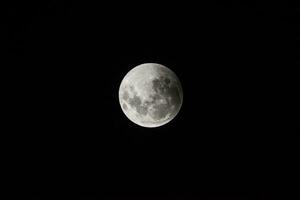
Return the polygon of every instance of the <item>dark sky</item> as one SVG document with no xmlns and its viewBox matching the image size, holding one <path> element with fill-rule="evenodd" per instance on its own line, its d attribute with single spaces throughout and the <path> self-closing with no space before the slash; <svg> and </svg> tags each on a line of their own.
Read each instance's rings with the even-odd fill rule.
<svg viewBox="0 0 300 200">
<path fill-rule="evenodd" d="M 107 3 L 100 1 L 43 1 L 32 3 L 25 2 L 9 6 L 7 10 L 7 23 L 5 27 L 8 31 L 7 49 L 14 78 L 10 83 L 15 87 L 14 100 L 18 121 L 14 126 L 14 139 L 24 181 L 34 191 L 62 189 L 72 189 L 80 191 L 96 190 L 102 192 L 174 192 L 253 191 L 263 191 L 271 166 L 270 161 L 276 157 L 278 149 L 274 141 L 279 137 L 274 119 L 276 115 L 276 92 L 280 87 L 282 77 L 277 76 L 285 65 L 290 65 L 295 55 L 295 46 L 299 39 L 296 20 L 300 8 L 287 2 L 283 4 L 251 3 L 240 3 L 236 0 L 229 3 L 202 3 L 145 1 L 144 3 L 111 1 Z M 156 62 L 167 66 L 177 74 L 182 83 L 184 94 L 183 106 L 177 117 L 165 126 L 153 129 L 142 128 L 129 121 L 122 112 L 118 102 L 118 89 L 122 79 L 127 72 L 136 65 L 147 62 Z"/>
</svg>

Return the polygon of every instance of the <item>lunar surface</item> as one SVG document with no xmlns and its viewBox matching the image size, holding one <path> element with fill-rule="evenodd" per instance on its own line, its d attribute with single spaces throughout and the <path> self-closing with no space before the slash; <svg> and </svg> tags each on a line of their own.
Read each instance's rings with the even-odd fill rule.
<svg viewBox="0 0 300 200">
<path fill-rule="evenodd" d="M 122 110 L 131 121 L 143 127 L 159 127 L 171 121 L 178 113 L 182 105 L 183 95 L 181 83 L 175 73 L 168 68 L 162 65 L 154 63 L 145 63 L 137 66 L 128 72 L 122 81 L 119 90 L 119 100 Z"/>
</svg>

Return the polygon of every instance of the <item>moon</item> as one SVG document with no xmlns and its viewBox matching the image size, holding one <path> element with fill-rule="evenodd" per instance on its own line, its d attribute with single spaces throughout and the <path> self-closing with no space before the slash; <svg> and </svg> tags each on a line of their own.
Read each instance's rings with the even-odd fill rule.
<svg viewBox="0 0 300 200">
<path fill-rule="evenodd" d="M 129 120 L 140 126 L 151 128 L 162 126 L 171 121 L 178 114 L 183 102 L 183 93 L 181 84 L 176 74 L 168 68 L 160 64 L 154 63 L 147 63 L 136 66 L 125 75 L 120 85 L 119 92 L 119 102 L 122 110 Z"/>
</svg>

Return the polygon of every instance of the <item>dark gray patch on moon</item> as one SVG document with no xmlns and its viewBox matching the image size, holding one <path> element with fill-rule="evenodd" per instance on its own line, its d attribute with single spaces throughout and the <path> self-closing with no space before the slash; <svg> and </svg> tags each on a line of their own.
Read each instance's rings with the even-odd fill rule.
<svg viewBox="0 0 300 200">
<path fill-rule="evenodd" d="M 152 83 L 153 90 L 158 93 L 161 93 L 167 85 L 165 83 L 164 85 L 163 78 L 164 77 L 160 77 L 158 78 L 153 80 Z"/>
<path fill-rule="evenodd" d="M 151 101 L 145 100 L 144 103 L 145 108 L 146 107 L 150 106 L 153 102 L 151 99 Z M 151 95 L 150 96 L 151 98 Z"/>
<path fill-rule="evenodd" d="M 141 105 L 141 100 L 138 96 L 134 96 L 134 97 L 129 99 L 129 103 L 132 107 L 136 107 Z"/>
<path fill-rule="evenodd" d="M 154 106 L 153 119 L 158 120 L 159 120 L 167 116 L 167 114 L 172 113 L 173 113 L 172 109 L 176 109 L 179 108 L 181 102 L 179 90 L 177 86 L 175 85 L 170 85 L 171 82 L 169 78 L 161 76 L 161 77 L 157 78 L 152 81 L 152 87 L 156 94 L 152 96 L 152 102 L 150 103 L 154 104 Z M 159 103 L 161 99 L 165 99 L 165 103 Z"/>
<path fill-rule="evenodd" d="M 169 106 L 165 104 L 158 104 L 154 106 L 155 109 L 153 117 L 152 115 L 153 119 L 157 120 L 161 120 L 161 119 L 166 117 L 169 112 Z"/>
<path fill-rule="evenodd" d="M 175 108 L 179 107 L 181 103 L 180 94 L 177 86 L 172 86 L 168 89 L 167 96 L 170 96 L 171 97 L 170 102 L 170 104 L 175 106 Z"/>
<path fill-rule="evenodd" d="M 131 106 L 136 109 L 137 112 L 142 115 L 146 115 L 147 113 L 147 109 L 148 111 L 147 107 L 142 105 L 141 99 L 137 96 L 136 95 L 132 98 L 129 98 L 129 101 L 128 101 Z"/>
<path fill-rule="evenodd" d="M 169 78 L 165 78 L 165 80 L 164 78 L 165 84 L 169 85 L 171 81 L 170 80 Z"/>
<path fill-rule="evenodd" d="M 131 92 L 135 95 L 137 94 L 137 93 L 133 85 L 130 85 L 129 88 Z"/>
<path fill-rule="evenodd" d="M 168 100 L 164 97 L 157 94 L 153 97 L 154 103 L 154 107 L 153 105 L 154 111 L 152 117 L 153 119 L 158 120 L 162 120 L 160 119 L 167 117 L 165 116 L 169 113 L 170 109 L 170 106 Z M 162 99 L 166 100 L 166 103 L 157 103 Z"/>
<path fill-rule="evenodd" d="M 147 115 L 148 110 L 147 107 L 143 106 L 139 106 L 136 108 L 138 113 L 142 115 Z"/>
<path fill-rule="evenodd" d="M 129 96 L 128 92 L 126 91 L 125 90 L 123 94 L 123 98 L 126 102 L 128 100 Z"/>
</svg>

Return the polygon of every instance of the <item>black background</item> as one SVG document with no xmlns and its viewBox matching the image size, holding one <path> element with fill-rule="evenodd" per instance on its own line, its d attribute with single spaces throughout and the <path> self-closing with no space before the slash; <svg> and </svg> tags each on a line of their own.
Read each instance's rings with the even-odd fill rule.
<svg viewBox="0 0 300 200">
<path fill-rule="evenodd" d="M 277 143 L 279 135 L 276 122 L 278 91 L 284 78 L 279 75 L 287 65 L 291 65 L 296 52 L 295 48 L 299 41 L 296 19 L 300 8 L 290 2 L 269 4 L 261 2 L 243 3 L 234 0 L 229 3 L 206 3 L 145 1 L 141 2 L 54 1 L 16 3 L 7 7 L 8 50 L 9 68 L 14 77 L 7 85 L 15 87 L 12 100 L 14 110 L 13 115 L 19 119 L 11 127 L 14 146 L 11 150 L 16 152 L 14 168 L 23 178 L 23 184 L 37 192 L 46 191 L 51 195 L 55 190 L 84 192 L 93 191 L 112 194 L 130 193 L 134 195 L 140 194 L 177 193 L 216 199 L 232 198 L 247 199 L 264 199 L 263 195 L 256 192 L 267 191 L 267 184 L 277 177 L 272 175 L 273 161 L 280 151 Z M 151 129 L 139 127 L 128 120 L 121 110 L 118 100 L 118 90 L 122 79 L 129 70 L 140 63 L 154 62 L 162 64 L 173 70 L 181 80 L 184 92 L 184 101 L 181 111 L 173 121 L 162 127 Z"/>
</svg>

